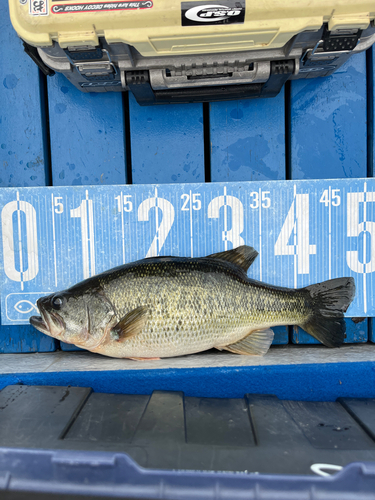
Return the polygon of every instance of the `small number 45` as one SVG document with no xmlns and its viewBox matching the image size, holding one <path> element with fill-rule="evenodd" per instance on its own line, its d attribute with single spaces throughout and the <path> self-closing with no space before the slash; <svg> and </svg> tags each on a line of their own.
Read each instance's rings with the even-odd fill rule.
<svg viewBox="0 0 375 500">
<path fill-rule="evenodd" d="M 330 203 L 335 207 L 340 205 L 341 201 L 340 194 L 339 196 L 340 190 L 338 189 L 334 189 L 330 190 L 326 189 L 327 190 L 324 190 L 322 195 L 319 201 L 322 203 L 324 203 L 326 207 L 328 207 Z"/>
</svg>

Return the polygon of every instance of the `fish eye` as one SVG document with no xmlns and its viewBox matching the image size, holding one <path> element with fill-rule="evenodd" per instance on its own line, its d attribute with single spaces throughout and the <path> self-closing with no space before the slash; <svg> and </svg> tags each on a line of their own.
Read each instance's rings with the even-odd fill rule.
<svg viewBox="0 0 375 500">
<path fill-rule="evenodd" d="M 63 307 L 66 302 L 66 298 L 64 296 L 60 295 L 54 295 L 51 299 L 51 305 L 55 310 L 59 310 Z"/>
</svg>

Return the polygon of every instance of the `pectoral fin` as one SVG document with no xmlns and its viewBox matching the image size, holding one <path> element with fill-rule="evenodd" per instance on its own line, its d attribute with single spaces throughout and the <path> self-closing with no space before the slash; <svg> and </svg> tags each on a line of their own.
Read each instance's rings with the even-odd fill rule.
<svg viewBox="0 0 375 500">
<path fill-rule="evenodd" d="M 259 330 L 251 332 L 250 334 L 236 343 L 221 347 L 220 350 L 227 350 L 234 353 L 238 354 L 247 355 L 260 355 L 262 356 L 266 354 L 269 348 L 272 343 L 274 337 L 274 333 L 272 329 L 268 329 L 266 330 Z"/>
<path fill-rule="evenodd" d="M 140 306 L 125 315 L 111 330 L 111 334 L 113 338 L 120 342 L 124 341 L 139 334 L 143 330 L 146 325 L 149 315 L 149 309 L 145 306 Z"/>
</svg>

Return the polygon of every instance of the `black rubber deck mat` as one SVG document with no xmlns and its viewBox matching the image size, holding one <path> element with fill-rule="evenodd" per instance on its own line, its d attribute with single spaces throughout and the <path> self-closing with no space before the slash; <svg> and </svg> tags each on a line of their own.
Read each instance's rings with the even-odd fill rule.
<svg viewBox="0 0 375 500">
<path fill-rule="evenodd" d="M 247 394 L 244 399 L 185 398 L 182 392 L 155 392 L 151 395 L 125 395 L 93 393 L 90 388 L 13 385 L 0 391 L 0 447 L 125 452 L 141 466 L 148 468 L 259 472 L 265 473 L 312 474 L 311 465 L 320 463 L 344 466 L 352 462 L 375 461 L 375 399 L 339 399 L 335 402 L 280 401 L 276 396 Z"/>
</svg>

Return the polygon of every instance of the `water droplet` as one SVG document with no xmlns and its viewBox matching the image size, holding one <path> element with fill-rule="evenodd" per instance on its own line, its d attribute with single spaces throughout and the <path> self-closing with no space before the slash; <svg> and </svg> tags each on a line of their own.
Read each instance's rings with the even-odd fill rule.
<svg viewBox="0 0 375 500">
<path fill-rule="evenodd" d="M 57 104 L 56 104 L 54 109 L 57 114 L 61 114 L 65 112 L 67 108 L 67 106 L 63 103 L 59 103 Z"/>
<path fill-rule="evenodd" d="M 14 89 L 17 85 L 18 81 L 17 77 L 13 74 L 8 74 L 10 75 L 6 75 L 5 79 L 3 80 L 3 84 L 5 88 L 10 89 Z"/>
</svg>

